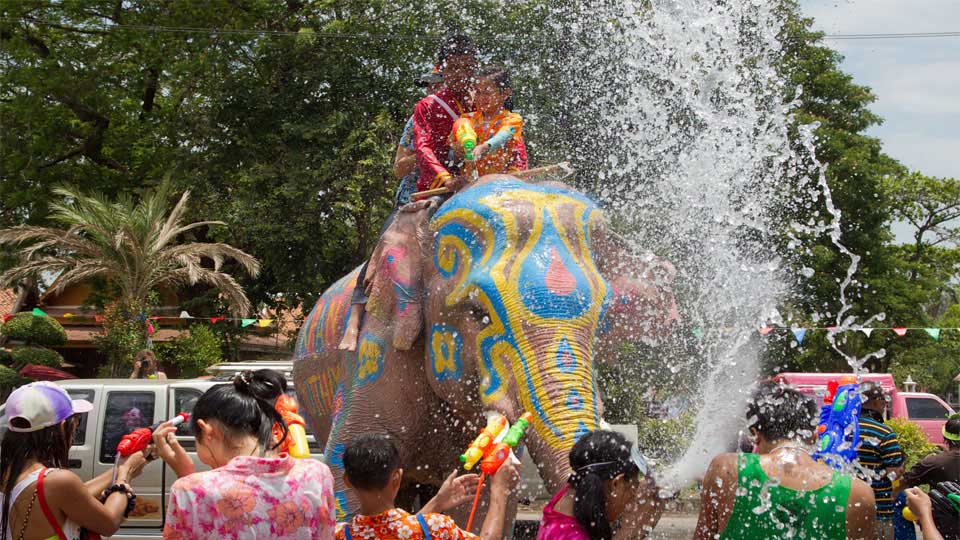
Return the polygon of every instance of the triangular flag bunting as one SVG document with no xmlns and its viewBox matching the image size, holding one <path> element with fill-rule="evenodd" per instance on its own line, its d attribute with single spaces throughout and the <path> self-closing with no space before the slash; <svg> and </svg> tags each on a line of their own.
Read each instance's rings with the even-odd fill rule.
<svg viewBox="0 0 960 540">
<path fill-rule="evenodd" d="M 217 322 L 225 320 L 224 319 L 224 317 L 211 317 L 210 320 L 212 324 L 216 324 Z"/>
<path fill-rule="evenodd" d="M 267 327 L 271 325 L 273 321 L 273 319 L 260 319 L 257 324 L 261 327 Z"/>
<path fill-rule="evenodd" d="M 40 317 L 46 316 L 48 315 L 44 311 L 39 308 L 33 308 L 32 312 L 33 316 Z"/>
<path fill-rule="evenodd" d="M 759 330 L 760 334 L 764 336 L 768 335 L 773 329 L 772 327 L 765 326 L 761 326 Z"/>
<path fill-rule="evenodd" d="M 179 318 L 193 318 L 186 310 L 182 310 L 179 316 Z"/>
<path fill-rule="evenodd" d="M 103 316 L 100 314 L 95 314 L 94 318 L 95 320 L 95 322 L 100 323 L 103 321 Z"/>
<path fill-rule="evenodd" d="M 939 328 L 925 328 L 925 330 L 934 340 L 935 341 L 939 341 L 941 329 Z"/>
<path fill-rule="evenodd" d="M 894 327 L 892 329 L 896 335 L 897 335 L 901 337 L 905 336 L 907 332 L 907 328 L 903 327 Z"/>
<path fill-rule="evenodd" d="M 148 337 L 152 336 L 155 332 L 155 329 L 152 323 L 148 320 L 147 322 L 146 320 L 146 325 L 147 333 Z"/>
<path fill-rule="evenodd" d="M 63 315 L 64 320 L 65 319 L 69 319 L 74 317 L 74 315 L 72 313 L 68 312 Z"/>
<path fill-rule="evenodd" d="M 693 328 L 691 332 L 695 337 L 699 339 L 702 338 L 703 334 L 703 330 L 701 328 L 697 327 L 698 328 Z"/>
<path fill-rule="evenodd" d="M 798 344 L 802 345 L 805 335 L 807 330 L 803 328 L 794 328 L 792 330 L 793 334 L 796 339 Z"/>
<path fill-rule="evenodd" d="M 875 329 L 871 328 L 860 328 L 860 331 L 864 333 L 868 338 L 870 337 L 872 332 Z"/>
<path fill-rule="evenodd" d="M 836 332 L 838 329 L 838 327 L 836 326 L 829 326 L 825 329 L 829 332 Z"/>
<path fill-rule="evenodd" d="M 257 319 L 241 319 L 241 327 L 247 327 L 257 322 Z"/>
<path fill-rule="evenodd" d="M 8 321 L 14 317 L 14 314 L 9 314 L 9 313 L 3 315 L 3 321 L 4 323 Z"/>
</svg>

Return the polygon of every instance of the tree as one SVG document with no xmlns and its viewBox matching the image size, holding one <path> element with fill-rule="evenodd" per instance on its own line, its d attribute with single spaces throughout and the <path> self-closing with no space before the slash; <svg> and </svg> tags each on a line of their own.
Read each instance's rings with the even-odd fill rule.
<svg viewBox="0 0 960 540">
<path fill-rule="evenodd" d="M 104 279 L 117 289 L 123 306 L 145 306 L 150 293 L 164 287 L 172 288 L 202 283 L 218 289 L 222 297 L 235 313 L 246 314 L 252 308 L 242 288 L 223 266 L 225 261 L 232 260 L 253 277 L 259 272 L 259 261 L 244 252 L 225 243 L 185 242 L 181 241 L 198 229 L 224 224 L 216 221 L 183 223 L 190 192 L 184 192 L 171 210 L 169 204 L 170 190 L 166 184 L 157 189 L 148 192 L 135 204 L 130 197 L 120 196 L 113 202 L 100 195 L 87 195 L 72 187 L 59 187 L 54 190 L 64 200 L 52 204 L 52 220 L 60 224 L 62 228 L 21 225 L 0 231 L 0 244 L 22 249 L 19 264 L 0 274 L 0 286 L 13 286 L 23 279 L 46 273 L 58 276 L 50 288 L 58 292 L 71 285 L 97 278 Z"/>
</svg>

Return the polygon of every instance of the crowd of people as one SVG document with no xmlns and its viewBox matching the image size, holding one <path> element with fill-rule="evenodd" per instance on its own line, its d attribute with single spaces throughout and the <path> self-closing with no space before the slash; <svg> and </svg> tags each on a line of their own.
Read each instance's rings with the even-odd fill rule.
<svg viewBox="0 0 960 540">
<path fill-rule="evenodd" d="M 0 526 L 8 540 L 77 540 L 115 533 L 135 505 L 134 483 L 146 463 L 160 457 L 178 477 L 170 492 L 163 534 L 166 539 L 209 538 L 354 540 L 466 540 L 478 537 L 460 528 L 445 512 L 469 501 L 479 481 L 476 475 L 453 473 L 416 515 L 395 506 L 403 477 L 401 457 L 394 443 L 384 434 L 363 435 L 352 442 L 343 453 L 344 482 L 360 505 L 346 522 L 336 523 L 334 485 L 330 469 L 319 460 L 294 458 L 280 451 L 288 431 L 275 401 L 288 390 L 282 373 L 266 369 L 238 374 L 231 383 L 211 387 L 197 401 L 190 420 L 198 459 L 211 470 L 195 472 L 194 462 L 175 437 L 176 426 L 167 421 L 153 432 L 153 445 L 121 462 L 114 478 L 109 471 L 85 483 L 68 468 L 69 453 L 80 416 L 93 408 L 89 402 L 73 399 L 55 383 L 35 382 L 16 389 L 6 401 L 7 432 L 0 446 Z M 873 540 L 893 537 L 889 516 L 894 494 L 901 489 L 927 540 L 956 539 L 960 512 L 960 414 L 950 418 L 942 430 L 950 448 L 918 463 L 899 480 L 903 460 L 884 457 L 897 443 L 885 430 L 865 437 L 872 440 L 861 449 L 863 457 L 877 457 L 865 481 L 812 459 L 819 410 L 811 398 L 781 384 L 761 384 L 746 408 L 755 451 L 721 454 L 712 461 L 702 481 L 701 508 L 694 540 L 792 538 Z M 617 432 L 600 430 L 583 435 L 569 452 L 569 479 L 544 508 L 537 540 L 609 540 L 644 536 L 657 524 L 666 500 L 639 448 Z M 489 504 L 478 538 L 500 540 L 506 532 L 509 499 L 520 478 L 517 467 L 508 461 L 491 478 Z M 882 389 L 865 388 L 865 402 L 884 401 Z M 862 434 L 877 418 L 863 417 Z M 915 486 L 923 484 L 935 487 L 929 495 Z M 620 533 L 630 527 L 633 536 Z"/>
<path fill-rule="evenodd" d="M 401 455 L 385 433 L 356 438 L 343 452 L 344 482 L 359 505 L 349 520 L 337 524 L 333 476 L 322 461 L 294 458 L 281 451 L 288 429 L 275 404 L 287 391 L 287 380 L 274 370 L 239 373 L 232 383 L 212 387 L 196 401 L 190 420 L 198 459 L 211 469 L 198 473 L 189 454 L 179 443 L 171 422 L 154 430 L 152 446 L 123 460 L 117 468 L 86 482 L 69 470 L 69 453 L 81 415 L 92 410 L 89 402 L 71 399 L 63 389 L 51 383 L 32 383 L 16 389 L 6 401 L 7 430 L 0 447 L 0 526 L 6 540 L 76 540 L 114 534 L 134 507 L 136 479 L 148 461 L 160 457 L 178 477 L 169 494 L 163 532 L 166 539 L 209 538 L 359 540 L 464 540 L 478 538 L 444 513 L 469 501 L 480 481 L 476 474 L 450 475 L 437 494 L 414 515 L 394 504 L 403 479 Z M 721 454 L 712 461 L 703 478 L 696 540 L 773 538 L 893 540 L 898 500 L 913 510 L 926 540 L 960 540 L 960 415 L 950 419 L 943 430 L 949 449 L 905 471 L 904 454 L 893 431 L 883 423 L 886 395 L 879 386 L 864 385 L 859 456 L 862 478 L 839 471 L 814 459 L 819 409 L 809 397 L 782 385 L 762 384 L 747 405 L 753 451 Z M 441 45 L 436 70 L 419 79 L 429 94 L 417 103 L 397 147 L 393 171 L 399 179 L 394 212 L 416 192 L 443 188 L 454 192 L 482 174 L 521 171 L 528 167 L 520 116 L 512 110 L 513 85 L 505 68 L 478 65 L 478 51 L 468 37 L 456 34 Z M 659 488 L 641 450 L 618 432 L 599 430 L 582 435 L 569 453 L 569 480 L 544 507 L 537 540 L 608 540 L 645 537 L 658 521 L 669 497 Z M 483 540 L 501 540 L 507 533 L 508 507 L 520 473 L 509 461 L 490 477 L 489 505 L 478 535 Z M 354 350 L 365 299 L 361 270 L 341 349 Z M 151 353 L 138 356 L 133 378 L 166 378 Z M 469 118 L 477 133 L 476 148 L 461 145 L 451 131 L 460 118 Z M 916 487 L 929 484 L 933 498 Z"/>
</svg>

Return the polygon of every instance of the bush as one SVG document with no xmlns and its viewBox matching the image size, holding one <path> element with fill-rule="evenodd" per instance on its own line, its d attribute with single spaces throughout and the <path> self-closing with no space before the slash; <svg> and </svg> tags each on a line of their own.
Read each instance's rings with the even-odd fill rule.
<svg viewBox="0 0 960 540">
<path fill-rule="evenodd" d="M 182 334 L 170 342 L 156 346 L 156 352 L 159 362 L 175 365 L 179 368 L 179 376 L 184 379 L 199 376 L 207 367 L 222 361 L 222 342 L 218 335 L 206 324 L 196 324 L 191 326 L 187 332 Z"/>
<path fill-rule="evenodd" d="M 892 418 L 885 423 L 896 432 L 901 447 L 906 455 L 907 460 L 905 466 L 907 471 L 916 463 L 925 457 L 938 452 L 938 447 L 928 441 L 920 427 L 913 423 L 907 420 Z"/>
<path fill-rule="evenodd" d="M 24 312 L 16 315 L 0 327 L 0 334 L 12 340 L 21 341 L 27 345 L 54 346 L 61 346 L 67 343 L 67 335 L 64 329 L 54 318 L 47 316 L 35 316 L 29 312 Z"/>
<path fill-rule="evenodd" d="M 672 419 L 642 418 L 637 422 L 639 447 L 645 455 L 658 461 L 671 463 L 677 460 L 686 449 L 695 431 L 694 413 L 687 411 Z"/>
<path fill-rule="evenodd" d="M 12 366 L 13 362 L 13 357 L 11 351 L 4 349 L 0 349 L 0 365 L 5 366 Z"/>
<path fill-rule="evenodd" d="M 27 364 L 40 365 L 55 368 L 61 368 L 63 364 L 63 359 L 61 355 L 55 351 L 50 349 L 35 347 L 21 347 L 13 351 L 13 364 L 18 370 Z"/>
<path fill-rule="evenodd" d="M 30 381 L 30 379 L 21 376 L 14 370 L 6 366 L 0 366 L 0 395 L 5 399 L 13 389 Z"/>
</svg>

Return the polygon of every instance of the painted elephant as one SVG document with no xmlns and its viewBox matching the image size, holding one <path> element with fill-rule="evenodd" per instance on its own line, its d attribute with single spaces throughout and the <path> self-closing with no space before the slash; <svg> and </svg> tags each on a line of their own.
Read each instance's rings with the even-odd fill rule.
<svg viewBox="0 0 960 540">
<path fill-rule="evenodd" d="M 318 440 L 327 440 L 325 453 L 337 481 L 337 496 L 341 512 L 353 506 L 341 480 L 343 448 L 357 435 L 370 432 L 390 433 L 401 448 L 408 502 L 418 484 L 439 485 L 444 475 L 458 466 L 458 456 L 485 423 L 484 411 L 499 411 L 513 421 L 526 410 L 535 416 L 525 442 L 549 490 L 556 490 L 568 476 L 567 453 L 580 434 L 599 427 L 603 411 L 595 374 L 596 353 L 627 337 L 654 337 L 667 331 L 677 316 L 672 292 L 673 266 L 654 257 L 634 256 L 620 238 L 608 231 L 603 213 L 591 199 L 561 183 L 532 184 L 502 175 L 486 176 L 434 209 L 421 202 L 403 208 L 374 251 L 365 280 L 370 298 L 355 354 L 335 349 L 342 335 L 357 269 L 326 290 L 304 323 L 296 345 L 294 375 L 301 408 Z"/>
</svg>

